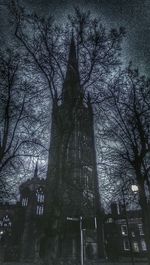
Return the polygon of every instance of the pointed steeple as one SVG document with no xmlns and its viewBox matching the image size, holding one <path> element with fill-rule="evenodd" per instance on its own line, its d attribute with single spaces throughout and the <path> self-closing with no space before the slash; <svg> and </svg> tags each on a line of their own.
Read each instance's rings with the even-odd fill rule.
<svg viewBox="0 0 150 265">
<path fill-rule="evenodd" d="M 78 72 L 78 66 L 76 54 L 76 47 L 73 33 L 72 31 L 71 43 L 70 41 L 69 55 L 68 60 L 67 71 L 66 76 L 67 78 L 67 74 L 75 72 L 73 73 L 77 74 Z"/>
<path fill-rule="evenodd" d="M 78 67 L 78 63 L 76 53 L 76 47 L 73 33 L 72 31 L 72 35 L 70 43 L 68 61 L 66 75 L 63 87 L 63 101 L 69 101 L 72 99 L 77 99 L 81 92 L 80 84 L 80 80 Z"/>
<path fill-rule="evenodd" d="M 38 178 L 38 160 L 37 160 L 34 172 L 34 174 L 33 178 L 36 179 Z"/>
</svg>

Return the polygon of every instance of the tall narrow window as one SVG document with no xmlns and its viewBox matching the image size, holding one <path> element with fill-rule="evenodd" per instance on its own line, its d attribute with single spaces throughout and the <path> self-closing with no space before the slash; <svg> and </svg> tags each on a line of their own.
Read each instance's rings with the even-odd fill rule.
<svg viewBox="0 0 150 265">
<path fill-rule="evenodd" d="M 128 239 L 124 239 L 123 242 L 123 247 L 125 251 L 129 251 L 130 249 L 129 240 Z"/>
<path fill-rule="evenodd" d="M 144 235 L 143 226 L 142 224 L 138 224 L 139 231 L 140 235 Z"/>
<path fill-rule="evenodd" d="M 40 206 L 39 209 L 39 215 L 43 215 L 43 206 Z"/>
<path fill-rule="evenodd" d="M 39 205 L 37 205 L 36 212 L 37 215 L 39 215 Z"/>
<path fill-rule="evenodd" d="M 41 206 L 37 205 L 36 212 L 37 215 L 43 215 L 44 210 L 43 206 Z"/>
<path fill-rule="evenodd" d="M 142 251 L 147 251 L 147 248 L 146 243 L 144 239 L 141 240 L 141 245 Z"/>
<path fill-rule="evenodd" d="M 122 235 L 128 235 L 127 226 L 128 225 L 121 225 L 121 229 Z"/>
<path fill-rule="evenodd" d="M 12 223 L 11 225 L 11 221 L 8 215 L 7 215 L 3 217 L 3 226 L 6 227 L 11 227 Z"/>
<path fill-rule="evenodd" d="M 28 198 L 23 198 L 22 201 L 22 206 L 25 207 L 28 205 Z"/>
<path fill-rule="evenodd" d="M 139 252 L 139 247 L 138 242 L 133 242 L 133 251 L 135 252 Z"/>
<path fill-rule="evenodd" d="M 44 193 L 42 188 L 40 187 L 36 192 L 37 202 L 42 203 L 44 202 Z"/>
</svg>

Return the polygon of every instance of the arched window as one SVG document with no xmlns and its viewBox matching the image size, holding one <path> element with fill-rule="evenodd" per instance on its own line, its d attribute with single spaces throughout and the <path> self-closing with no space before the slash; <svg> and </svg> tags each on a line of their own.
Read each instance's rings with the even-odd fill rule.
<svg viewBox="0 0 150 265">
<path fill-rule="evenodd" d="M 43 213 L 43 206 L 41 206 L 40 209 L 40 215 L 44 214 Z"/>
<path fill-rule="evenodd" d="M 11 221 L 8 215 L 7 215 L 3 217 L 3 221 L 2 224 L 3 222 L 3 227 L 11 227 L 12 223 L 11 225 Z"/>
<path fill-rule="evenodd" d="M 39 205 L 37 205 L 36 212 L 37 215 L 39 215 Z"/>
<path fill-rule="evenodd" d="M 25 207 L 28 205 L 28 198 L 26 197 L 27 198 L 23 198 L 22 201 L 22 206 Z"/>
<path fill-rule="evenodd" d="M 40 203 L 44 203 L 44 193 L 42 187 L 38 188 L 36 192 L 37 202 Z"/>
<path fill-rule="evenodd" d="M 44 210 L 43 206 L 41 206 L 37 205 L 36 212 L 37 215 L 43 215 Z"/>
</svg>

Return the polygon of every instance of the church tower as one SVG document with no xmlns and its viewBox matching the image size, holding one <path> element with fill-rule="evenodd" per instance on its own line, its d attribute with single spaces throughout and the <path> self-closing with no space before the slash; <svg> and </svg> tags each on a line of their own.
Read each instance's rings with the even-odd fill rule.
<svg viewBox="0 0 150 265">
<path fill-rule="evenodd" d="M 77 59 L 75 42 L 73 36 L 72 37 L 70 45 L 67 69 L 62 91 L 62 102 L 59 106 L 55 101 L 53 105 L 52 120 L 51 135 L 48 170 L 46 184 L 47 191 L 46 204 L 46 214 L 49 219 L 56 218 L 61 218 L 63 225 L 62 231 L 63 235 L 62 238 L 61 255 L 66 256 L 79 257 L 82 248 L 82 258 L 86 258 L 97 255 L 97 241 L 96 237 L 97 231 L 97 220 L 96 218 L 99 206 L 98 183 L 97 176 L 93 121 L 93 113 L 89 95 L 87 100 L 85 97 L 84 92 L 80 84 L 80 76 Z"/>
</svg>

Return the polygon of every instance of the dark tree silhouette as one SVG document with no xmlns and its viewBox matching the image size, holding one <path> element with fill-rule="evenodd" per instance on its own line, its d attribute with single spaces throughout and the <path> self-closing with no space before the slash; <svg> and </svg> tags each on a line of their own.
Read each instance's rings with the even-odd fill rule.
<svg viewBox="0 0 150 265">
<path fill-rule="evenodd" d="M 42 146 L 42 141 L 39 140 L 39 131 L 40 115 L 40 109 L 35 111 L 35 106 L 38 101 L 38 89 L 30 85 L 23 76 L 24 74 L 23 66 L 23 62 L 18 55 L 14 53 L 9 50 L 7 50 L 0 53 L 0 122 L 0 175 L 1 195 L 1 199 L 5 198 L 15 191 L 15 185 L 19 180 L 16 176 L 20 174 L 25 168 L 25 163 L 26 159 L 33 156 L 38 157 L 39 148 Z"/>
<path fill-rule="evenodd" d="M 104 135 L 103 140 L 105 139 L 106 145 L 110 152 L 110 156 L 111 161 L 116 160 L 126 171 L 128 176 L 138 185 L 139 201 L 142 211 L 144 227 L 149 259 L 150 263 L 150 233 L 149 224 L 150 220 L 149 209 L 150 183 L 149 185 L 150 171 L 149 157 L 150 153 L 150 132 L 149 128 L 150 120 L 150 82 L 144 77 L 139 75 L 138 70 L 132 70 L 131 67 L 119 73 L 117 77 L 113 80 L 106 93 L 107 95 L 107 99 L 103 106 L 103 114 L 105 118 L 105 125 L 101 130 L 101 136 Z"/>
<path fill-rule="evenodd" d="M 103 84 L 119 64 L 120 62 L 120 47 L 124 32 L 122 28 L 118 31 L 114 29 L 107 32 L 101 24 L 99 19 L 93 19 L 90 14 L 90 12 L 85 13 L 80 11 L 79 9 L 75 9 L 74 14 L 69 17 L 65 26 L 60 26 L 55 23 L 53 17 L 41 18 L 35 14 L 26 14 L 25 10 L 17 5 L 15 1 L 12 1 L 11 9 L 10 9 L 14 16 L 15 32 L 16 37 L 22 47 L 27 53 L 28 59 L 28 63 L 32 68 L 32 72 L 38 72 L 45 85 L 43 89 L 49 88 L 50 102 L 52 102 L 54 111 L 53 116 L 58 133 L 59 131 L 58 138 L 59 144 L 57 152 L 57 190 L 53 189 L 49 193 L 52 200 L 55 199 L 55 207 L 48 207 L 51 211 L 51 220 L 49 215 L 46 223 L 49 228 L 49 233 L 53 235 L 53 245 L 50 252 L 48 247 L 50 243 L 49 238 L 47 240 L 47 248 L 45 262 L 55 264 L 57 259 L 58 248 L 61 230 L 61 217 L 63 213 L 63 186 L 61 180 L 63 175 L 65 175 L 65 161 L 67 152 L 67 148 L 71 134 L 74 128 L 74 113 L 78 105 L 78 101 L 73 106 L 70 113 L 65 113 L 68 123 L 64 125 L 64 116 L 59 114 L 59 106 L 63 96 L 62 91 L 68 58 L 68 51 L 70 44 L 71 35 L 74 36 L 80 77 L 79 84 L 83 91 L 83 95 L 87 104 L 87 97 L 88 92 L 97 91 L 94 97 L 99 98 L 99 92 Z M 51 228 L 49 227 L 49 223 L 51 223 Z"/>
</svg>

